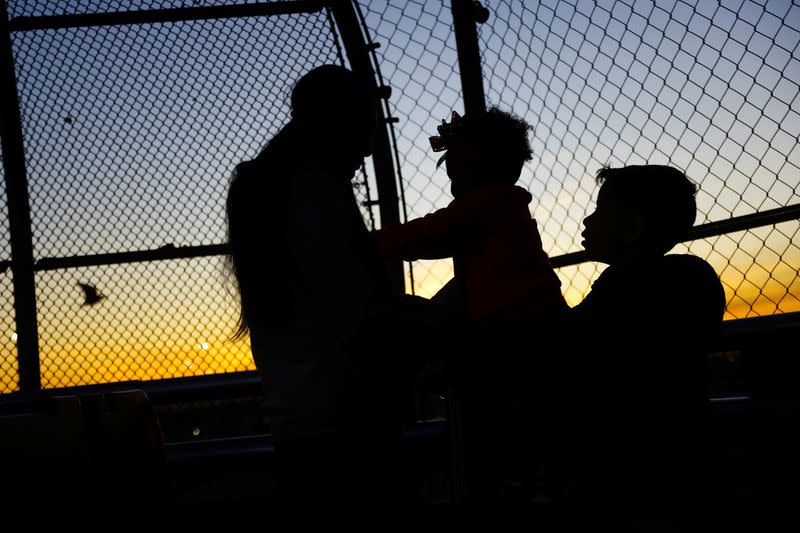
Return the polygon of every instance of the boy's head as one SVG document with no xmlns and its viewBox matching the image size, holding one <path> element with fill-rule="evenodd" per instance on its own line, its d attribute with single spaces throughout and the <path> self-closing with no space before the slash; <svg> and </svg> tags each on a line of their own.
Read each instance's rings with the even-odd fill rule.
<svg viewBox="0 0 800 533">
<path fill-rule="evenodd" d="M 601 185 L 595 211 L 584 219 L 583 244 L 591 259 L 611 264 L 634 258 L 664 254 L 678 243 L 684 241 L 697 216 L 695 197 L 698 187 L 684 173 L 672 167 L 659 165 L 636 165 L 615 169 L 604 167 L 597 172 L 596 180 Z"/>
<path fill-rule="evenodd" d="M 473 115 L 467 115 L 462 118 L 455 117 L 451 123 L 439 128 L 441 136 L 431 139 L 435 150 L 447 149 L 446 153 L 439 162 L 446 161 L 448 175 L 451 180 L 451 191 L 454 197 L 466 191 L 493 185 L 514 184 L 519 178 L 523 164 L 532 159 L 532 152 L 528 138 L 529 125 L 519 117 L 493 107 L 484 113 Z"/>
</svg>

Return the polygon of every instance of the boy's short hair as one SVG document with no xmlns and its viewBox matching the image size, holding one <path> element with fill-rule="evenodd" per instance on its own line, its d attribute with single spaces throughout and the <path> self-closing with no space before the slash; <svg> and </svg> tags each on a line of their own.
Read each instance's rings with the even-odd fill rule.
<svg viewBox="0 0 800 533">
<path fill-rule="evenodd" d="M 512 113 L 503 111 L 493 106 L 483 113 L 475 114 L 468 114 L 461 118 L 451 134 L 452 140 L 476 142 L 489 148 L 506 161 L 522 166 L 526 162 L 532 160 L 532 151 L 528 137 L 528 131 L 532 128 L 529 124 L 518 116 Z"/>
<path fill-rule="evenodd" d="M 613 194 L 623 205 L 640 209 L 645 221 L 645 229 L 646 235 L 653 245 L 667 250 L 688 237 L 688 233 L 696 219 L 696 203 L 695 196 L 699 187 L 681 171 L 673 167 L 662 165 L 632 165 L 620 168 L 603 167 L 596 173 L 596 182 L 602 185 L 602 189 Z"/>
</svg>

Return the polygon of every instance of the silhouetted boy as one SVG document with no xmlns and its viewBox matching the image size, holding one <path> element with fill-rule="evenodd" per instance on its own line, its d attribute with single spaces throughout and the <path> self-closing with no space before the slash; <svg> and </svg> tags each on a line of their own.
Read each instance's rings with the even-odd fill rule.
<svg viewBox="0 0 800 533">
<path fill-rule="evenodd" d="M 587 482 L 585 495 L 590 509 L 617 518 L 685 518 L 697 512 L 702 484 L 704 419 L 708 403 L 707 382 L 708 354 L 719 331 L 725 304 L 724 292 L 717 274 L 706 261 L 691 255 L 664 255 L 678 243 L 686 240 L 696 216 L 696 185 L 677 169 L 668 166 L 649 165 L 601 169 L 596 176 L 600 187 L 595 211 L 584 220 L 583 243 L 589 258 L 609 265 L 592 285 L 592 291 L 572 312 L 576 340 L 571 343 L 577 354 L 578 397 L 583 400 L 578 420 L 583 426 L 576 437 Z"/>
</svg>

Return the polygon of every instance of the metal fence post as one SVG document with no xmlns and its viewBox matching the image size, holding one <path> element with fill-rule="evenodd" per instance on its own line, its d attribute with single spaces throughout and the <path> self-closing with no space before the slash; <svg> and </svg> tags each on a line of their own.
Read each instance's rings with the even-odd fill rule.
<svg viewBox="0 0 800 533">
<path fill-rule="evenodd" d="M 451 0 L 451 7 L 464 105 L 465 114 L 470 115 L 484 112 L 486 108 L 482 68 L 476 25 L 479 15 L 488 15 L 488 11 L 478 2 L 471 0 Z M 466 451 L 463 407 L 464 399 L 458 387 L 451 383 L 448 387 L 447 398 L 447 414 L 450 439 L 451 496 L 453 503 L 467 502 L 475 488 L 470 486 L 470 479 L 474 464 Z M 455 283 L 462 279 L 459 273 L 461 269 L 458 258 L 454 258 Z M 466 291 L 462 283 L 460 292 Z"/>
<path fill-rule="evenodd" d="M 392 149 L 386 125 L 388 119 L 384 115 L 382 107 L 379 106 L 378 116 L 379 126 L 377 127 L 374 141 L 373 160 L 378 196 L 381 226 L 400 222 L 399 207 L 395 170 L 392 157 Z M 369 51 L 363 35 L 351 0 L 334 0 L 331 4 L 332 13 L 339 28 L 346 53 L 353 71 L 361 73 L 372 81 L 376 79 L 369 58 Z M 388 265 L 392 294 L 403 294 L 405 290 L 405 279 L 402 260 L 391 260 Z"/>
<path fill-rule="evenodd" d="M 20 389 L 24 391 L 41 389 L 34 269 L 30 209 L 20 115 L 13 55 L 8 24 L 8 14 L 5 0 L 0 0 L 0 74 L 3 112 L 0 118 L 0 129 L 8 208 L 15 309 L 16 318 Z"/>
<path fill-rule="evenodd" d="M 488 16 L 488 12 L 480 3 L 473 0 L 452 0 L 451 6 L 455 36 L 465 112 L 467 114 L 485 111 L 486 105 L 481 60 L 476 25 L 477 20 L 485 21 Z"/>
</svg>

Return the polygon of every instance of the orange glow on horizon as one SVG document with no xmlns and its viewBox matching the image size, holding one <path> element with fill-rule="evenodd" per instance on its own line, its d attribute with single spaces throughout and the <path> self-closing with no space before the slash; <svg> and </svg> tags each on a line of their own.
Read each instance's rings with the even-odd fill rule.
<svg viewBox="0 0 800 533">
<path fill-rule="evenodd" d="M 40 340 L 40 354 L 42 385 L 45 389 L 123 381 L 163 379 L 255 370 L 248 342 L 230 342 L 224 334 L 233 328 L 219 325 L 232 323 L 233 316 L 228 308 L 217 317 L 194 315 L 197 321 L 184 323 L 177 318 L 169 319 L 174 309 L 150 310 L 148 317 L 128 312 L 113 316 L 103 328 L 94 329 L 96 337 L 73 337 L 73 346 L 59 344 L 70 337 L 70 330 L 76 326 L 66 315 L 59 316 L 63 321 L 52 323 L 49 334 Z M 724 320 L 800 311 L 800 255 L 790 250 L 773 263 L 731 260 L 719 254 L 709 256 L 709 261 L 718 271 L 725 290 L 727 303 Z M 591 288 L 591 284 L 605 267 L 596 263 L 585 263 L 556 270 L 562 280 L 562 289 L 569 305 L 574 306 L 582 300 Z M 415 264 L 415 293 L 429 299 L 452 278 L 452 261 L 422 261 Z M 18 368 L 13 318 L 6 321 L 5 341 L 0 344 L 0 394 L 18 390 Z M 164 329 L 145 328 L 132 337 L 130 323 L 165 324 L 171 322 L 171 327 Z M 698 241 L 685 249 L 676 249 L 674 253 L 692 252 Z M 218 332 L 197 338 L 198 331 L 212 332 L 216 326 Z M 76 323 L 94 324 L 85 316 Z M 131 338 L 141 338 L 142 342 L 133 342 Z"/>
</svg>

